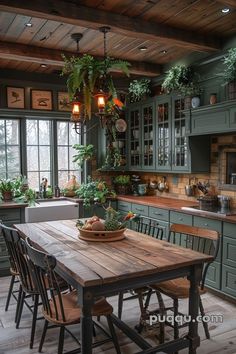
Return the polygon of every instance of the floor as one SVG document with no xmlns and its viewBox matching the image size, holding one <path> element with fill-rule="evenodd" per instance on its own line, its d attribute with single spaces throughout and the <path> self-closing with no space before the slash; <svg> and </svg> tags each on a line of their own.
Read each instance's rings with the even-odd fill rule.
<svg viewBox="0 0 236 354">
<path fill-rule="evenodd" d="M 29 349 L 29 340 L 31 324 L 31 314 L 28 309 L 24 309 L 21 322 L 19 329 L 15 329 L 14 317 L 16 304 L 13 298 L 7 312 L 4 311 L 6 297 L 10 279 L 9 277 L 0 278 L 0 354 L 33 354 L 38 353 L 37 349 L 43 324 L 42 320 L 37 321 L 35 344 L 33 349 Z M 221 299 L 208 292 L 203 297 L 203 301 L 205 308 L 207 314 L 223 315 L 223 323 L 209 323 L 209 327 L 211 336 L 211 340 L 206 340 L 203 331 L 202 323 L 199 326 L 199 332 L 201 339 L 201 346 L 197 352 L 203 354 L 236 354 L 236 305 Z M 133 300 L 124 302 L 124 309 L 122 317 L 132 328 L 137 324 L 139 314 L 137 300 Z M 49 329 L 43 349 L 43 353 L 48 354 L 56 354 L 57 350 L 58 329 Z M 132 354 L 139 351 L 139 348 L 117 329 L 120 346 L 123 354 Z M 94 353 L 98 354 L 116 354 L 111 341 L 102 346 L 94 349 Z M 150 343 L 158 343 L 156 335 L 158 327 L 151 331 L 145 331 L 143 334 Z M 76 344 L 69 335 L 66 335 L 65 342 L 65 350 L 71 350 L 76 348 Z M 117 297 L 109 298 L 109 302 L 113 305 L 115 313 L 117 309 Z M 166 340 L 172 339 L 172 329 L 168 327 L 166 330 Z M 181 311 L 187 310 L 187 301 L 181 301 Z M 76 325 L 72 329 L 73 333 L 78 334 L 78 329 Z M 103 338 L 101 333 L 98 329 L 97 334 L 97 338 Z M 155 308 L 155 299 L 153 296 L 151 306 Z M 181 330 L 181 335 L 186 334 L 186 328 Z M 183 350 L 178 353 L 187 354 L 188 350 Z M 102 323 L 106 326 L 106 322 L 102 318 Z M 168 303 L 169 299 L 164 299 Z"/>
</svg>

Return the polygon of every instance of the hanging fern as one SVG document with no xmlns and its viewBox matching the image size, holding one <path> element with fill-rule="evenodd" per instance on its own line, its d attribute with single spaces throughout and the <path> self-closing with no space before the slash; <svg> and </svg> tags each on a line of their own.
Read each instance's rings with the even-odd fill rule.
<svg viewBox="0 0 236 354">
<path fill-rule="evenodd" d="M 108 87 L 110 96 L 116 97 L 116 92 L 112 78 L 109 72 L 113 70 L 120 70 L 129 76 L 129 68 L 130 64 L 126 61 L 111 58 L 107 57 L 103 60 L 99 60 L 88 54 L 84 54 L 83 56 L 79 57 L 73 57 L 69 59 L 63 56 L 64 62 L 65 63 L 63 68 L 62 73 L 68 75 L 67 84 L 68 91 L 71 99 L 79 92 L 83 93 L 84 99 L 85 110 L 85 114 L 90 120 L 91 116 L 91 107 L 93 94 L 95 89 L 98 85 L 99 80 L 106 74 L 106 80 Z"/>
</svg>

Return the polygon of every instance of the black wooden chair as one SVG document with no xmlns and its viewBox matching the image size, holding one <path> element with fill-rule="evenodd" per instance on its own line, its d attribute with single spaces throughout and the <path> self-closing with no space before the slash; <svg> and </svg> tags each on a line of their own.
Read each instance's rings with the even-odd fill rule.
<svg viewBox="0 0 236 354">
<path fill-rule="evenodd" d="M 216 258 L 219 248 L 220 237 L 218 231 L 178 224 L 173 224 L 170 229 L 167 241 L 192 250 L 213 256 L 213 260 Z M 173 311 L 174 319 L 175 319 L 177 315 L 184 315 L 178 311 L 179 303 L 179 299 L 185 299 L 189 297 L 189 290 L 190 284 L 188 278 L 176 278 L 178 279 L 171 280 L 156 284 L 151 284 L 151 289 L 155 290 L 159 300 L 159 308 L 162 314 L 169 310 Z M 199 285 L 199 308 L 202 318 L 205 314 L 201 298 L 201 295 L 206 291 L 204 286 L 206 274 L 210 263 L 206 263 L 203 268 L 201 281 Z M 165 324 L 174 328 L 174 339 L 179 338 L 179 328 L 186 326 L 189 323 L 184 323 L 179 326 L 177 321 L 172 322 L 165 321 Z M 169 307 L 164 307 L 164 303 L 160 294 L 162 293 L 173 299 L 173 306 Z M 206 338 L 210 338 L 207 322 L 203 321 Z"/>
<path fill-rule="evenodd" d="M 5 307 L 5 311 L 8 311 L 9 306 L 11 298 L 12 296 L 17 302 L 18 305 L 19 303 L 18 299 L 19 300 L 20 296 L 19 296 L 22 290 L 21 285 L 19 281 L 19 272 L 17 268 L 17 258 L 16 249 L 15 249 L 13 240 L 10 232 L 7 232 L 8 228 L 4 225 L 0 223 L 0 231 L 2 234 L 5 242 L 9 257 L 10 265 L 11 280 L 10 283 L 7 298 Z M 15 321 L 16 323 L 18 306 L 17 306 L 16 310 Z M 17 285 L 17 290 L 15 286 L 15 285 Z"/>
<path fill-rule="evenodd" d="M 40 251 L 33 246 L 29 238 L 27 238 L 25 244 L 27 251 L 27 261 L 36 285 L 37 289 L 41 296 L 43 308 L 43 315 L 45 319 L 45 323 L 39 347 L 39 351 L 41 353 L 46 334 L 48 328 L 55 327 L 60 327 L 60 331 L 58 345 L 58 354 L 63 354 L 64 338 L 64 331 L 68 331 L 79 344 L 79 342 L 72 333 L 68 330 L 67 326 L 74 324 L 80 323 L 81 314 L 81 310 L 78 304 L 78 296 L 76 290 L 64 292 L 62 290 L 56 274 L 55 269 L 57 262 L 56 258 L 52 255 Z M 120 354 L 120 350 L 118 342 L 111 318 L 113 310 L 112 306 L 104 298 L 100 298 L 95 303 L 92 310 L 92 316 L 105 316 L 110 330 L 112 340 L 114 344 L 117 354 Z M 100 341 L 93 345 L 96 346 L 100 345 Z"/>
<path fill-rule="evenodd" d="M 39 293 L 36 289 L 29 269 L 27 264 L 21 242 L 21 238 L 16 229 L 8 227 L 4 225 L 1 225 L 4 237 L 7 241 L 12 253 L 13 254 L 20 281 L 20 288 L 16 314 L 16 328 L 19 328 L 20 323 L 24 304 L 30 310 L 33 315 L 32 320 L 30 342 L 30 348 L 34 348 L 33 347 L 35 332 L 36 323 L 38 311 L 38 306 L 40 305 L 39 298 Z"/>
<path fill-rule="evenodd" d="M 145 326 L 148 314 L 147 313 L 147 309 L 149 305 L 150 299 L 153 292 L 150 288 L 146 287 L 137 289 L 126 292 L 120 292 L 118 295 L 118 316 L 120 319 L 122 315 L 123 303 L 124 301 L 131 300 L 135 298 L 139 298 L 138 299 L 140 310 L 140 317 L 139 324 L 135 327 L 140 333 Z M 150 218 L 141 216 L 137 220 L 135 224 L 135 231 L 139 232 L 158 239 L 162 240 L 164 235 L 163 229 L 159 226 L 158 222 Z"/>
</svg>

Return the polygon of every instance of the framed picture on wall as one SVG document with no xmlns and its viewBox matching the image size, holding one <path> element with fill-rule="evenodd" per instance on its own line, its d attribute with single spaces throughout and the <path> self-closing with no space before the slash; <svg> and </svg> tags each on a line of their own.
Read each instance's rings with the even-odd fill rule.
<svg viewBox="0 0 236 354">
<path fill-rule="evenodd" d="M 69 97 L 69 93 L 67 92 L 58 92 L 58 101 L 57 99 L 58 105 L 58 110 L 61 111 L 71 111 L 71 105 Z"/>
<path fill-rule="evenodd" d="M 32 109 L 43 110 L 52 110 L 52 91 L 38 90 L 31 89 L 31 107 Z"/>
<path fill-rule="evenodd" d="M 25 92 L 24 88 L 20 87 L 7 87 L 7 107 L 10 108 L 24 109 L 25 107 Z"/>
</svg>

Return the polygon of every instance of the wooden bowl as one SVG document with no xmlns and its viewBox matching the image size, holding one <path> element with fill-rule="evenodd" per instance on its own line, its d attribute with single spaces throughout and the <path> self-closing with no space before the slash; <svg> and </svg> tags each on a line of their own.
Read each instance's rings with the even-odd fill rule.
<svg viewBox="0 0 236 354">
<path fill-rule="evenodd" d="M 125 238 L 125 234 L 124 233 L 126 229 L 125 228 L 114 231 L 95 231 L 78 228 L 79 232 L 79 238 L 83 240 L 89 241 L 100 242 L 108 242 L 121 240 Z"/>
</svg>

